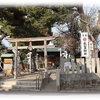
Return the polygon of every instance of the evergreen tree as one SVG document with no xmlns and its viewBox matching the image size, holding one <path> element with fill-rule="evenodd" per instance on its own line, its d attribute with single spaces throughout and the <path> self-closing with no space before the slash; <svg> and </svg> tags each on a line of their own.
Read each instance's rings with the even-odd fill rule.
<svg viewBox="0 0 100 100">
<path fill-rule="evenodd" d="M 51 28 L 52 26 L 53 28 L 53 24 L 58 21 L 61 20 L 60 17 L 60 15 L 62 15 L 66 13 L 68 13 L 71 11 L 65 7 L 67 6 L 21 6 L 19 7 L 5 7 L 0 8 L 0 23 L 3 27 L 3 30 L 9 35 L 13 37 L 33 37 L 48 36 L 52 35 Z"/>
</svg>

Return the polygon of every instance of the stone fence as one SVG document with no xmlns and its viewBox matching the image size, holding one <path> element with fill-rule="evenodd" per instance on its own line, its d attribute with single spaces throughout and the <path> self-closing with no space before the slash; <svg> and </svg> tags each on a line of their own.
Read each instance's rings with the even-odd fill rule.
<svg viewBox="0 0 100 100">
<path fill-rule="evenodd" d="M 83 89 L 97 87 L 99 86 L 100 88 L 100 63 L 99 58 L 93 58 L 89 59 L 88 57 L 85 61 L 83 58 L 76 59 L 77 63 L 76 61 L 76 65 L 73 60 L 71 62 L 71 66 L 65 66 L 64 69 L 64 73 L 59 73 L 62 71 L 59 69 L 57 69 L 56 74 L 56 79 L 57 89 L 58 91 L 62 90 L 75 89 Z"/>
<path fill-rule="evenodd" d="M 80 89 L 91 88 L 95 86 L 100 86 L 100 74 L 95 74 L 97 73 L 93 74 L 95 73 L 87 73 L 85 74 L 60 74 L 60 90 L 75 89 Z"/>
</svg>

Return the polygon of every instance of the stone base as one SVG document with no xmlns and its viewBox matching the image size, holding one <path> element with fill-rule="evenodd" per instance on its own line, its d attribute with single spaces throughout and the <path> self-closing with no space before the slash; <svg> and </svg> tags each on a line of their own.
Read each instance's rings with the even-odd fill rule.
<svg viewBox="0 0 100 100">
<path fill-rule="evenodd" d="M 60 91 L 60 86 L 57 86 L 57 91 Z"/>
</svg>

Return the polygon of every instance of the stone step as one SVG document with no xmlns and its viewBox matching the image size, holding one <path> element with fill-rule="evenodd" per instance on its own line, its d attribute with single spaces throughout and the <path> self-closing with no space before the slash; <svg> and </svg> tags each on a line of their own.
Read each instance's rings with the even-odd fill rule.
<svg viewBox="0 0 100 100">
<path fill-rule="evenodd" d="M 36 88 L 36 85 L 32 86 L 22 85 L 15 85 L 3 84 L 5 85 L 0 85 L 1 88 L 5 88 L 14 89 L 32 89 Z"/>
<path fill-rule="evenodd" d="M 29 88 L 25 89 L 20 88 L 22 89 L 15 89 L 7 88 L 3 87 L 5 88 L 0 88 L 0 91 L 34 91 L 32 92 L 36 91 L 40 91 L 40 89 L 32 88 L 34 89 L 27 89 Z"/>
<path fill-rule="evenodd" d="M 25 85 L 29 86 L 36 85 L 36 81 L 0 81 L 0 85 Z M 42 81 L 39 81 L 39 83 L 40 85 Z"/>
<path fill-rule="evenodd" d="M 35 91 L 33 90 L 39 90 L 41 88 L 42 84 L 42 80 L 41 82 L 40 80 L 38 85 L 37 83 L 38 86 L 39 84 L 39 89 L 37 89 L 36 85 L 36 82 L 37 81 L 25 81 L 19 80 L 21 81 L 0 81 L 0 89 L 7 90 L 26 90 L 24 91 L 28 90 L 31 91 L 29 90 Z"/>
<path fill-rule="evenodd" d="M 7 85 L 3 84 L 5 85 L 0 85 L 0 88 L 7 89 L 26 89 L 24 90 L 28 89 L 32 89 L 30 90 L 35 89 L 36 89 L 36 85 L 29 86 L 25 85 L 9 85 L 5 84 Z M 39 84 L 39 88 L 41 88 L 41 84 Z"/>
</svg>

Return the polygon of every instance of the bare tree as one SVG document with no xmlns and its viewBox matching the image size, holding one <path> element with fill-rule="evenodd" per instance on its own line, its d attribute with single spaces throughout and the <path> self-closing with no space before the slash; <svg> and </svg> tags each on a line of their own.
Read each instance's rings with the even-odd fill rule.
<svg viewBox="0 0 100 100">
<path fill-rule="evenodd" d="M 55 23 L 55 26 L 60 34 L 62 34 L 64 38 L 64 44 L 61 46 L 64 46 L 67 50 L 68 52 L 72 53 L 76 53 L 78 49 L 79 42 L 80 36 L 80 31 L 79 33 L 80 29 L 79 23 L 80 19 L 79 21 L 80 16 L 78 12 L 76 10 L 78 9 L 76 8 L 75 7 L 73 13 L 69 14 L 66 14 L 61 16 L 63 20 L 62 21 L 61 23 Z"/>
</svg>

